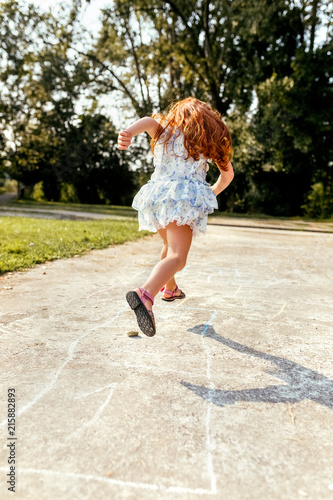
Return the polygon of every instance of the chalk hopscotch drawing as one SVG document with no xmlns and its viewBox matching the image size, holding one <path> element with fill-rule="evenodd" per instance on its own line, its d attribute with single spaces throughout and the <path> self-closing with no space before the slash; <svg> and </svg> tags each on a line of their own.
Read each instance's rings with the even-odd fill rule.
<svg viewBox="0 0 333 500">
<path fill-rule="evenodd" d="M 266 360 L 276 366 L 268 373 L 278 378 L 288 385 L 271 385 L 267 387 L 241 390 L 223 390 L 195 385 L 182 380 L 181 384 L 202 398 L 220 407 L 241 402 L 295 403 L 305 400 L 311 400 L 316 403 L 323 405 L 333 410 L 333 381 L 313 370 L 307 368 L 297 363 L 284 358 L 265 353 L 236 342 L 217 334 L 212 326 L 199 325 L 187 331 L 202 335 L 206 338 L 210 338 L 234 350 L 250 356 Z"/>
</svg>

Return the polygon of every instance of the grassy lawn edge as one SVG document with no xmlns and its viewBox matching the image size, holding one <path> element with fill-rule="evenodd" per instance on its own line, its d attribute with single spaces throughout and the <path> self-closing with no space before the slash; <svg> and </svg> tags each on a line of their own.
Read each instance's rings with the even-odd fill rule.
<svg viewBox="0 0 333 500">
<path fill-rule="evenodd" d="M 9 272 L 24 271 L 49 261 L 82 255 L 94 249 L 102 249 L 123 244 L 130 241 L 134 241 L 152 234 L 146 231 L 138 231 L 138 222 L 131 220 L 112 220 L 108 219 L 85 221 L 38 219 L 26 217 L 5 217 L 0 215 L 0 277 Z"/>
</svg>

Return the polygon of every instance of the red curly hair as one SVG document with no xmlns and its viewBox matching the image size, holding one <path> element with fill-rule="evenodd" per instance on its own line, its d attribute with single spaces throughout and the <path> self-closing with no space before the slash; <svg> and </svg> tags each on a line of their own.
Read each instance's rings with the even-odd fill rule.
<svg viewBox="0 0 333 500">
<path fill-rule="evenodd" d="M 163 139 L 162 144 L 167 143 L 173 134 L 178 131 L 178 137 L 181 132 L 184 136 L 184 146 L 188 153 L 187 159 L 192 156 L 197 161 L 201 155 L 214 162 L 221 172 L 223 170 L 228 170 L 227 166 L 231 159 L 233 154 L 232 143 L 230 134 L 219 112 L 215 110 L 210 106 L 203 102 L 195 98 L 190 97 L 181 101 L 171 104 L 164 114 L 158 113 L 152 116 L 160 121 L 161 125 L 158 129 L 156 134 L 151 141 L 152 152 L 164 132 L 167 133 Z"/>
</svg>

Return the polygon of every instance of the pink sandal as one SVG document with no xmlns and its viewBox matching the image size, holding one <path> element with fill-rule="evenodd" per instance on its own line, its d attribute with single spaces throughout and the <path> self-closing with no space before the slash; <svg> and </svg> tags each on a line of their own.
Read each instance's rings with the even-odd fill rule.
<svg viewBox="0 0 333 500">
<path fill-rule="evenodd" d="M 150 300 L 153 306 L 154 304 L 154 300 L 151 294 L 142 288 L 139 288 L 141 294 L 141 298 L 136 291 L 129 291 L 126 295 L 126 299 L 131 308 L 135 312 L 138 324 L 139 327 L 144 334 L 150 337 L 154 336 L 156 332 L 156 328 L 154 316 L 153 312 L 148 310 L 145 306 L 146 299 Z"/>
<path fill-rule="evenodd" d="M 180 295 L 176 295 L 177 291 L 179 290 L 178 285 L 176 285 L 176 289 L 173 291 L 168 290 L 164 287 L 159 291 L 163 292 L 164 291 L 166 293 L 172 296 L 167 298 L 163 297 L 162 296 L 162 300 L 168 302 L 173 301 L 176 299 L 182 299 L 186 297 L 184 293 L 180 289 Z"/>
</svg>

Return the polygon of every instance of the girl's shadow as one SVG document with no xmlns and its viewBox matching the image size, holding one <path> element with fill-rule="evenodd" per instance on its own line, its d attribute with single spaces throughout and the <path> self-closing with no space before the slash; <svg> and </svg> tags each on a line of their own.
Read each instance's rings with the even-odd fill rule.
<svg viewBox="0 0 333 500">
<path fill-rule="evenodd" d="M 184 382 L 181 383 L 196 394 L 206 400 L 218 406 L 230 405 L 240 401 L 280 403 L 295 403 L 307 399 L 326 406 L 333 410 L 333 381 L 318 373 L 294 362 L 281 357 L 275 356 L 261 352 L 221 336 L 216 333 L 213 327 L 203 325 L 199 325 L 187 331 L 208 337 L 221 343 L 230 348 L 247 355 L 267 360 L 277 367 L 267 372 L 283 381 L 288 385 L 273 385 L 262 388 L 233 391 L 213 389 Z"/>
</svg>

